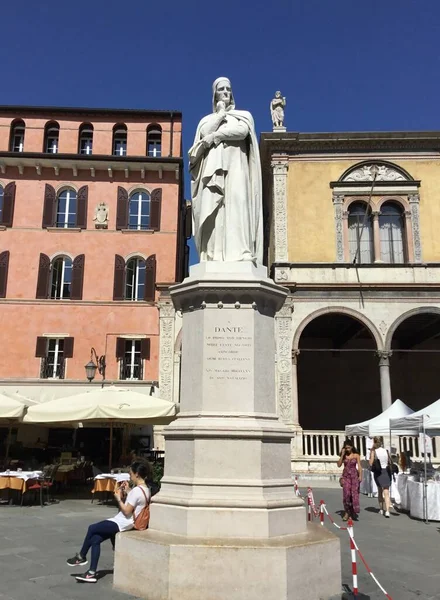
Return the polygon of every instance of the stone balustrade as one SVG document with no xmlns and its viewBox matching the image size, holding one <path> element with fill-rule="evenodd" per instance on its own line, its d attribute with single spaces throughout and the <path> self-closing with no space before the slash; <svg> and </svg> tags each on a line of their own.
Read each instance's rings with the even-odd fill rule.
<svg viewBox="0 0 440 600">
<path fill-rule="evenodd" d="M 296 473 L 324 473 L 333 474 L 340 473 L 337 462 L 341 448 L 346 436 L 344 431 L 304 430 L 299 430 L 292 445 L 292 470 Z M 400 437 L 392 435 L 392 445 L 402 451 L 411 451 L 413 461 L 424 461 L 419 449 L 419 440 L 417 436 L 404 436 Z M 440 437 L 434 437 L 433 442 L 433 450 L 432 463 L 436 466 L 440 466 Z M 366 454 L 366 436 L 354 436 L 354 444 L 359 450 L 363 458 Z M 384 441 L 387 445 L 387 437 Z"/>
</svg>

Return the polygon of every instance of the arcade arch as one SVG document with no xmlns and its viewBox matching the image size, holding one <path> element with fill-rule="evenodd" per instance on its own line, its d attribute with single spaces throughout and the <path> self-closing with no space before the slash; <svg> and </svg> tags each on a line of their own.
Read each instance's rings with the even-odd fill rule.
<svg viewBox="0 0 440 600">
<path fill-rule="evenodd" d="M 311 315 L 299 326 L 294 338 L 293 360 L 297 362 L 297 374 L 299 423 L 302 428 L 308 430 L 341 430 L 348 423 L 364 420 L 380 412 L 382 408 L 381 397 L 382 393 L 378 365 L 378 351 L 382 350 L 381 338 L 374 326 L 362 315 L 347 309 L 336 309 L 331 312 L 327 310 Z"/>
</svg>

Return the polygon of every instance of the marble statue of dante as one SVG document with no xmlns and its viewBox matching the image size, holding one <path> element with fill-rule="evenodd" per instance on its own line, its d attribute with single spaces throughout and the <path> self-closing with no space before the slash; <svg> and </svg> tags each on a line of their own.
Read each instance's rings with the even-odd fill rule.
<svg viewBox="0 0 440 600">
<path fill-rule="evenodd" d="M 272 100 L 270 106 L 272 121 L 274 127 L 282 127 L 284 123 L 284 108 L 286 104 L 286 98 L 282 96 L 280 91 L 277 91 L 274 98 Z"/>
<path fill-rule="evenodd" d="M 191 177 L 193 228 L 197 250 L 201 261 L 252 261 L 262 264 L 263 256 L 262 190 L 259 150 L 252 116 L 249 112 L 236 110 L 230 81 L 222 76 L 213 83 L 213 112 L 202 119 L 198 125 L 193 146 L 189 151 L 189 165 Z"/>
</svg>

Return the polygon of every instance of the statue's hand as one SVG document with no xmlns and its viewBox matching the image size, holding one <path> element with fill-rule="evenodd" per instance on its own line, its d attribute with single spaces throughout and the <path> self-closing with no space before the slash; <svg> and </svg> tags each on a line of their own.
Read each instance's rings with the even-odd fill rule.
<svg viewBox="0 0 440 600">
<path fill-rule="evenodd" d="M 226 110 L 226 105 L 224 101 L 218 101 L 216 105 L 216 112 L 218 113 L 225 112 Z"/>
<path fill-rule="evenodd" d="M 206 148 L 210 148 L 214 143 L 214 133 L 209 133 L 211 134 L 207 134 L 202 140 L 202 142 L 205 147 Z"/>
</svg>

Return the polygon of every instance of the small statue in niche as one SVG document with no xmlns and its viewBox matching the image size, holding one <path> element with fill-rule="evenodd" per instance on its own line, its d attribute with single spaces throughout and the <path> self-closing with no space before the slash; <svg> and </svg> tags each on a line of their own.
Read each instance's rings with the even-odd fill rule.
<svg viewBox="0 0 440 600">
<path fill-rule="evenodd" d="M 96 229 L 108 229 L 108 222 L 109 210 L 108 206 L 105 202 L 101 202 L 96 206 L 94 220 Z"/>
<path fill-rule="evenodd" d="M 270 104 L 270 108 L 273 125 L 274 128 L 283 127 L 284 125 L 284 108 L 286 105 L 286 98 L 281 96 L 281 91 L 276 91 L 275 95 Z"/>
</svg>

